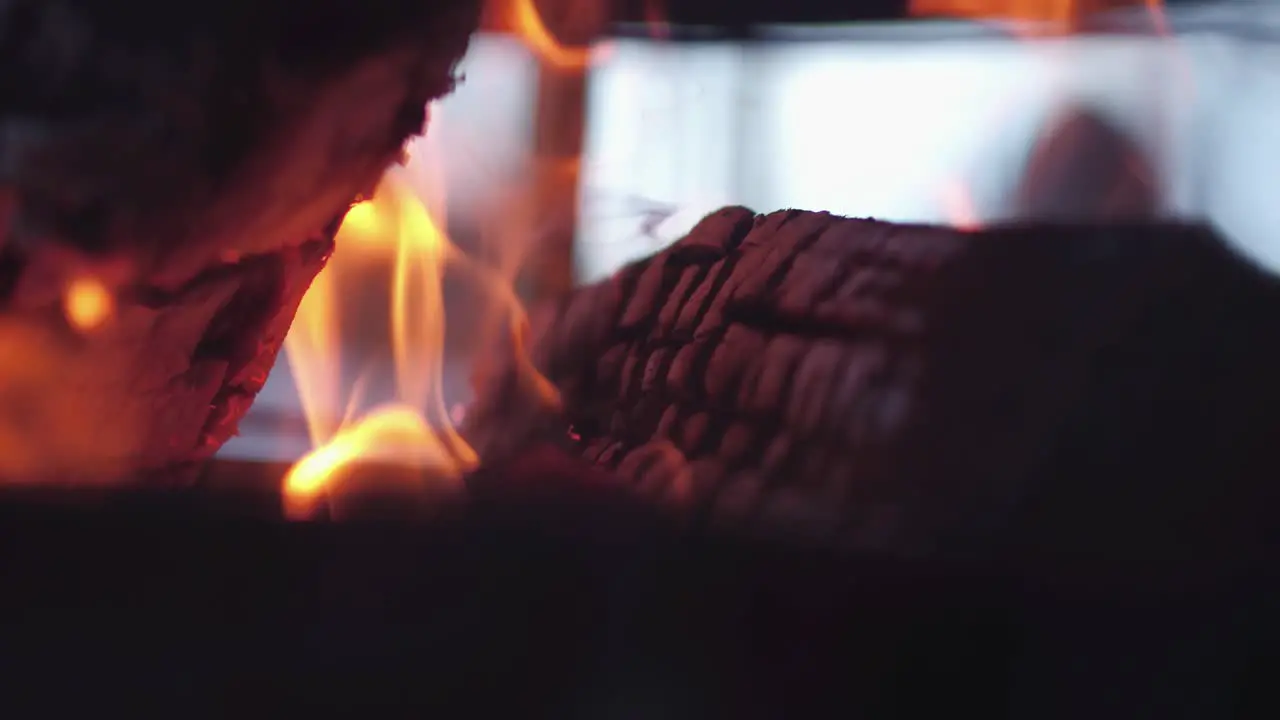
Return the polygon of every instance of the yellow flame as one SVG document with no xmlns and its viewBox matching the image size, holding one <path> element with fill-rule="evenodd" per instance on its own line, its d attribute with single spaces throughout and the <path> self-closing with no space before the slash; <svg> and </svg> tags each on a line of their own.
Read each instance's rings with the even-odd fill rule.
<svg viewBox="0 0 1280 720">
<path fill-rule="evenodd" d="M 313 447 L 320 447 L 337 433 L 341 419 L 335 413 L 340 404 L 343 384 L 340 372 L 340 346 L 341 327 L 336 305 L 335 277 L 338 263 L 336 256 L 328 267 L 315 278 L 300 305 L 285 341 L 285 353 L 302 408 Z"/>
<path fill-rule="evenodd" d="M 397 175 L 389 174 L 372 200 L 356 206 L 338 234 L 339 249 L 304 298 L 286 343 L 286 353 L 306 416 L 314 450 L 295 465 L 285 479 L 286 507 L 293 517 L 305 516 L 319 495 L 329 492 L 340 470 L 360 458 L 383 457 L 424 470 L 424 475 L 448 484 L 477 462 L 475 453 L 451 426 L 441 387 L 445 322 L 443 303 L 442 276 L 450 244 L 427 211 Z M 390 343 L 396 383 L 395 400 L 360 417 L 354 417 L 359 398 L 357 387 L 344 394 L 340 363 L 342 335 L 337 281 L 386 249 L 393 249 L 391 273 Z M 338 408 L 346 406 L 339 418 Z"/>
<path fill-rule="evenodd" d="M 453 459 L 438 434 L 415 409 L 402 405 L 392 404 L 377 408 L 354 423 L 340 429 L 335 436 L 299 461 L 290 471 L 285 482 L 285 512 L 288 517 L 296 519 L 310 518 L 315 514 L 318 500 L 327 495 L 335 481 L 340 481 L 342 471 L 361 461 L 372 459 L 385 459 L 402 465 L 434 471 L 421 477 L 424 487 L 428 482 L 454 479 L 462 463 Z"/>
<path fill-rule="evenodd" d="M 363 460 L 375 459 L 421 470 L 421 490 L 457 490 L 461 475 L 478 464 L 478 456 L 453 426 L 463 413 L 446 405 L 442 384 L 445 337 L 443 278 L 446 267 L 462 272 L 462 278 L 480 286 L 504 312 L 515 352 L 516 370 L 532 380 L 527 384 L 548 403 L 559 402 L 555 388 L 532 367 L 521 346 L 521 333 L 528 320 L 507 276 L 466 256 L 451 243 L 430 210 L 420 201 L 404 169 L 390 171 L 371 200 L 353 207 L 339 232 L 335 255 L 305 296 L 284 346 L 303 408 L 314 449 L 290 469 L 283 486 L 286 514 L 299 519 L 313 516 L 321 500 L 341 491 L 345 469 Z M 394 400 L 359 414 L 366 376 L 345 388 L 341 365 L 342 343 L 371 324 L 367 317 L 349 327 L 340 324 L 341 309 L 360 300 L 350 285 L 354 279 L 358 290 L 390 286 L 389 347 L 395 385 Z M 390 278 L 369 271 L 386 270 Z"/>
<path fill-rule="evenodd" d="M 114 299 L 104 284 L 95 278 L 83 276 L 74 279 L 69 283 L 64 295 L 64 308 L 67 319 L 72 326 L 81 331 L 91 331 L 103 325 L 114 313 Z"/>
<path fill-rule="evenodd" d="M 381 241 L 381 235 L 384 230 L 381 226 L 381 218 L 371 202 L 367 201 L 356 204 L 350 209 L 344 220 L 342 228 L 351 239 Z"/>
</svg>

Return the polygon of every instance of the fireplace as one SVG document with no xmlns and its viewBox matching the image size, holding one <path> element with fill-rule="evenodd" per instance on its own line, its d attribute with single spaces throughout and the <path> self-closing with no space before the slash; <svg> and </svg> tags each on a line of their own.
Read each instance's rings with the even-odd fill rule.
<svg viewBox="0 0 1280 720">
<path fill-rule="evenodd" d="M 193 24 L 160 10 L 138 31 L 79 3 L 13 11 L 12 61 L 41 79 L 21 88 L 91 88 L 65 108 L 56 93 L 16 94 L 50 131 L 0 148 L 13 161 L 0 261 L 6 355 L 0 362 L 0 569 L 5 699 L 179 708 L 448 712 L 542 711 L 559 715 L 760 716 L 932 717 L 938 702 L 988 715 L 1217 717 L 1274 702 L 1263 678 L 1276 653 L 1272 437 L 1277 428 L 1280 286 L 1240 214 L 1203 219 L 1181 211 L 1168 152 L 1101 102 L 1075 102 L 1043 124 L 992 214 L 970 177 L 907 160 L 880 184 L 862 167 L 843 176 L 882 205 L 773 211 L 805 195 L 805 167 L 830 126 L 778 114 L 858 65 L 836 59 L 822 73 L 795 65 L 818 49 L 871 42 L 900 58 L 972 44 L 974 28 L 917 24 L 825 31 L 769 28 L 779 43 L 734 44 L 748 22 L 723 23 L 713 45 L 677 24 L 645 5 L 643 40 L 613 36 L 582 50 L 604 23 L 559 18 L 548 3 L 385 3 L 322 3 L 305 31 L 276 2 L 229 3 Z M 610 166 L 607 109 L 627 103 L 616 83 L 683 58 L 712 120 L 663 132 L 666 144 L 713 139 L 721 119 L 761 152 L 718 149 L 693 165 L 712 192 L 687 194 L 661 172 Z M 479 173 L 447 132 L 409 141 L 428 117 L 438 130 L 468 129 L 469 117 L 437 102 L 460 76 L 489 68 L 531 79 L 491 90 L 534 127 L 524 145 L 489 141 L 499 162 Z M 644 199 L 611 256 L 597 190 L 626 180 L 673 195 Z M 84 28 L 105 48 L 101 64 L 45 52 L 84 39 Z M 778 117 L 734 111 L 743 87 Z M 492 34 L 457 68 L 476 22 Z M 336 365 L 339 354 L 374 368 L 360 380 Z M 690 177 L 660 146 L 638 153 Z M 100 122 L 92 132 L 57 123 L 68 112 Z M 244 39 L 248 61 L 209 61 Z M 763 142 L 765 127 L 783 128 L 787 142 Z M 976 30 L 993 47 L 1021 42 Z M 483 132 L 503 138 L 496 110 Z"/>
</svg>

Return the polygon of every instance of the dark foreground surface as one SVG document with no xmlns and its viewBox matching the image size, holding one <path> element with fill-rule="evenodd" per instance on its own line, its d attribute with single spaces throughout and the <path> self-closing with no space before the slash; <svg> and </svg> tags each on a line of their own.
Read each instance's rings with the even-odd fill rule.
<svg viewBox="0 0 1280 720">
<path fill-rule="evenodd" d="M 992 567 L 941 566 L 680 534 L 666 520 L 591 492 L 492 500 L 432 521 L 291 525 L 274 519 L 270 495 L 133 494 L 55 504 L 10 493 L 0 503 L 0 704 L 50 717 L 63 708 L 153 707 L 184 716 L 323 710 L 379 715 L 406 710 L 464 718 L 500 712 L 568 718 L 917 717 L 1275 717 L 1273 673 L 1277 652 L 1276 587 L 1255 573 L 1176 592 L 1092 585 L 1083 577 L 1059 585 Z"/>
</svg>

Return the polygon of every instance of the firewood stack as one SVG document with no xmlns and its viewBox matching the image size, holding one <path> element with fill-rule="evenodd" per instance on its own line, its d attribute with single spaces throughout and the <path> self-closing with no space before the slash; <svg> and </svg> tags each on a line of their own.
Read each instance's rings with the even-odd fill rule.
<svg viewBox="0 0 1280 720">
<path fill-rule="evenodd" d="M 564 392 L 559 426 L 582 457 L 609 469 L 646 496 L 668 501 L 696 525 L 779 532 L 794 540 L 897 553 L 1000 556 L 1060 566 L 1111 566 L 1118 574 L 1167 563 L 1190 568 L 1198 555 L 1244 559 L 1268 516 L 1280 403 L 1280 283 L 1234 255 L 1209 228 L 1179 224 L 1022 225 L 967 232 L 790 210 L 763 215 L 735 206 L 711 214 L 673 246 L 532 314 L 533 359 Z M 505 384 L 490 377 L 480 387 L 502 388 L 483 397 L 472 419 L 477 427 L 501 418 L 538 418 L 544 434 L 552 416 L 520 411 L 519 383 L 507 374 Z M 1180 547 L 1177 558 L 1155 556 Z"/>
<path fill-rule="evenodd" d="M 427 103 L 452 89 L 455 68 L 479 19 L 479 0 L 322 0 L 302 4 L 271 0 L 243 0 L 190 4 L 144 0 L 100 4 L 84 0 L 10 0 L 0 5 L 0 321 L 0 477 L 10 481 L 106 481 L 207 458 L 229 436 L 265 380 L 300 298 L 332 249 L 333 234 L 349 206 L 374 185 L 410 136 L 423 131 Z M 76 332 L 61 313 L 61 295 L 72 281 L 87 277 L 107 288 L 115 304 L 110 319 L 91 332 Z"/>
</svg>

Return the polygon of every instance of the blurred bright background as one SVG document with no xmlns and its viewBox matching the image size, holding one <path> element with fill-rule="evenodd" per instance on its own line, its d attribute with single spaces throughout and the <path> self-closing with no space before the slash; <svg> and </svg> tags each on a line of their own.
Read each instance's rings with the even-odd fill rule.
<svg viewBox="0 0 1280 720">
<path fill-rule="evenodd" d="M 762 211 L 792 207 L 901 221 L 948 222 L 953 218 L 956 186 L 965 187 L 977 221 L 994 222 L 1013 218 L 1009 200 L 1034 142 L 1055 115 L 1072 106 L 1086 106 L 1130 133 L 1154 163 L 1162 213 L 1209 219 L 1240 247 L 1273 268 L 1280 269 L 1280 206 L 1275 201 L 1280 172 L 1280 37 L 1280 26 L 1270 27 L 1258 16 L 1215 18 L 1218 13 L 1188 11 L 1173 17 L 1175 38 L 1118 35 L 1020 43 L 969 23 L 920 23 L 778 33 L 778 42 L 718 42 L 666 44 L 640 40 L 619 41 L 592 73 L 576 259 L 582 279 L 595 280 L 681 236 L 705 212 L 730 202 Z M 640 216 L 642 207 L 670 213 L 661 223 Z"/>
</svg>

